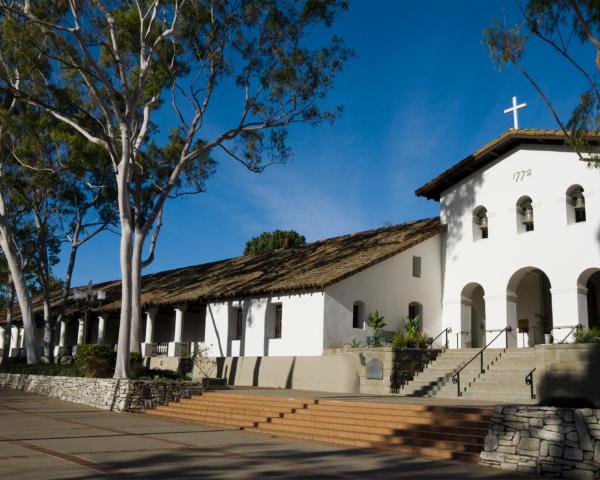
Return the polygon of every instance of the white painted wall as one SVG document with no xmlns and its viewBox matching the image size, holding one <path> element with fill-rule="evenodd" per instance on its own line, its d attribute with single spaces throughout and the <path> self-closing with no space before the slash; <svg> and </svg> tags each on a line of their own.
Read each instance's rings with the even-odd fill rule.
<svg viewBox="0 0 600 480">
<path fill-rule="evenodd" d="M 380 314 L 385 316 L 386 331 L 399 331 L 403 326 L 408 313 L 408 303 L 415 301 L 423 304 L 423 329 L 429 336 L 435 336 L 441 331 L 442 265 L 441 251 L 442 235 L 437 235 L 401 253 L 327 288 L 325 292 L 325 325 L 324 348 L 333 348 L 342 346 L 356 339 L 364 344 L 366 337 L 372 335 L 371 328 L 357 329 L 352 328 L 353 305 L 355 301 L 364 301 L 364 313 L 367 318 L 372 309 L 378 309 Z M 412 277 L 412 256 L 421 256 L 421 278 Z"/>
<path fill-rule="evenodd" d="M 573 153 L 562 147 L 522 146 L 475 173 L 443 193 L 440 203 L 442 221 L 448 225 L 445 259 L 443 324 L 458 332 L 461 328 L 461 290 L 470 282 L 478 282 L 485 290 L 487 328 L 503 328 L 510 322 L 514 330 L 509 339 L 510 345 L 517 345 L 516 323 L 516 291 L 507 296 L 507 286 L 512 274 L 525 267 L 535 267 L 544 271 L 551 283 L 554 326 L 569 325 L 588 321 L 581 302 L 585 303 L 585 292 L 577 288 L 577 280 L 582 272 L 591 267 L 600 268 L 600 172 L 590 168 Z M 586 203 L 587 222 L 567 224 L 566 190 L 575 183 L 583 186 Z M 535 226 L 534 232 L 517 233 L 516 202 L 524 194 L 533 199 Z M 487 207 L 489 222 L 489 239 L 473 241 L 472 212 L 479 204 Z M 514 173 L 522 170 L 532 172 L 521 181 L 515 181 Z M 497 347 L 505 342 L 500 338 Z M 495 334 L 488 333 L 488 340 Z"/>
<path fill-rule="evenodd" d="M 205 343 L 209 347 L 209 356 L 298 356 L 321 355 L 323 347 L 323 313 L 324 295 L 320 292 L 274 297 L 265 297 L 232 302 L 208 304 L 206 311 L 206 326 Z M 278 339 L 272 339 L 272 330 L 267 313 L 274 303 L 282 303 L 282 336 Z M 236 309 L 240 305 L 243 310 L 243 333 L 241 341 L 234 339 L 236 324 Z"/>
</svg>

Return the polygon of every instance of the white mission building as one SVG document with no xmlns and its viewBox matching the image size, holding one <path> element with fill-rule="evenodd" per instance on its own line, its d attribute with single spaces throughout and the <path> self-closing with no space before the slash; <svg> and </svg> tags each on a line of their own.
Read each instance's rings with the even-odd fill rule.
<svg viewBox="0 0 600 480">
<path fill-rule="evenodd" d="M 482 346 L 508 325 L 513 330 L 497 337 L 496 344 L 522 348 L 544 342 L 544 334 L 551 332 L 559 340 L 577 324 L 600 327 L 600 175 L 567 146 L 562 132 L 535 130 L 510 130 L 415 191 L 418 195 L 440 203 L 439 217 L 357 233 L 259 255 L 241 257 L 144 276 L 142 300 L 146 313 L 142 350 L 146 356 L 184 356 L 204 343 L 213 357 L 321 356 L 326 350 L 342 347 L 355 340 L 364 343 L 372 333 L 365 322 L 373 308 L 385 316 L 387 332 L 400 331 L 409 316 L 422 315 L 424 332 L 433 338 L 450 326 L 449 348 Z M 60 325 L 60 352 L 66 352 L 79 343 L 117 343 L 120 282 L 111 282 L 93 287 L 104 292 L 106 300 L 94 302 L 84 317 L 80 305 L 72 304 L 71 318 Z M 16 355 L 22 345 L 21 328 L 12 326 L 11 350 Z M 600 142 L 600 135 L 588 138 L 593 144 Z"/>
</svg>

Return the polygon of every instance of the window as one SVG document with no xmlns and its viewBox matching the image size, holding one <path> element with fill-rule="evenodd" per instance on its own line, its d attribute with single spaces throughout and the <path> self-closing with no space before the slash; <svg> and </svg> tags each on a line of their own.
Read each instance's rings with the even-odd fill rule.
<svg viewBox="0 0 600 480">
<path fill-rule="evenodd" d="M 527 196 L 522 196 L 517 203 L 517 231 L 520 233 L 525 232 L 529 232 L 534 231 L 534 218 L 533 203 L 531 198 Z"/>
<path fill-rule="evenodd" d="M 583 188 L 579 185 L 573 185 L 567 190 L 566 195 L 567 219 L 567 224 L 586 222 L 586 210 L 584 192 Z"/>
<path fill-rule="evenodd" d="M 282 336 L 282 304 L 276 304 L 275 307 L 275 316 L 274 333 L 274 337 L 272 338 L 281 338 Z"/>
<path fill-rule="evenodd" d="M 416 302 L 410 302 L 408 308 L 408 317 L 409 319 L 413 319 L 419 316 L 422 318 L 422 306 L 420 303 Z"/>
<path fill-rule="evenodd" d="M 234 340 L 240 340 L 242 339 L 243 331 L 243 310 L 241 307 L 237 308 L 236 309 L 236 317 L 235 332 L 236 334 Z"/>
<path fill-rule="evenodd" d="M 476 240 L 487 239 L 489 234 L 488 229 L 488 217 L 487 210 L 484 206 L 479 206 L 474 210 L 473 215 L 473 239 Z"/>
<path fill-rule="evenodd" d="M 416 278 L 420 278 L 421 276 L 421 257 L 419 256 L 413 256 L 412 259 L 412 276 Z"/>
<path fill-rule="evenodd" d="M 364 329 L 364 303 L 360 301 L 354 301 L 353 307 L 352 328 L 357 329 Z"/>
</svg>

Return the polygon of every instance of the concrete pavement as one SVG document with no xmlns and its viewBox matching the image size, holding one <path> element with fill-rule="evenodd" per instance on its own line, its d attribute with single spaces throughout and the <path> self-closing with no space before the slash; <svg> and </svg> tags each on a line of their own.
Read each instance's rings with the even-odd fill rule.
<svg viewBox="0 0 600 480">
<path fill-rule="evenodd" d="M 418 479 L 499 479 L 532 478 L 466 463 L 436 461 L 403 457 L 373 450 L 346 449 L 313 443 L 279 439 L 241 431 L 153 418 L 145 415 L 104 412 L 82 406 L 12 390 L 0 389 L 0 478 L 18 478 L 22 480 L 69 479 L 256 479 L 388 479 L 395 478 Z"/>
</svg>

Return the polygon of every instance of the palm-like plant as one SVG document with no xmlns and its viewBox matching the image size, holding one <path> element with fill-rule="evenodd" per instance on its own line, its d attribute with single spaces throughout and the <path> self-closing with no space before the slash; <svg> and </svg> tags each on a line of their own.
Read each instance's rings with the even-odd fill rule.
<svg viewBox="0 0 600 480">
<path fill-rule="evenodd" d="M 373 342 L 374 346 L 380 346 L 379 337 L 381 332 L 386 325 L 384 320 L 385 316 L 380 316 L 378 310 L 374 309 L 369 316 L 367 323 L 369 327 L 373 329 Z"/>
</svg>

